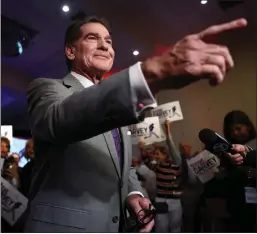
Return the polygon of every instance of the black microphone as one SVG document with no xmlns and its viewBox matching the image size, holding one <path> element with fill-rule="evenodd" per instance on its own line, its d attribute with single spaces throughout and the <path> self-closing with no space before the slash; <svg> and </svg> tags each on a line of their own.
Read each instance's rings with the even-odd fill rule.
<svg viewBox="0 0 257 234">
<path fill-rule="evenodd" d="M 214 131 L 206 128 L 207 129 L 202 129 L 199 133 L 199 138 L 205 145 L 205 149 L 218 156 L 222 156 L 225 153 L 229 153 L 233 154 L 236 152 L 231 148 L 233 148 L 232 144 L 231 144 L 224 138 Z"/>
</svg>

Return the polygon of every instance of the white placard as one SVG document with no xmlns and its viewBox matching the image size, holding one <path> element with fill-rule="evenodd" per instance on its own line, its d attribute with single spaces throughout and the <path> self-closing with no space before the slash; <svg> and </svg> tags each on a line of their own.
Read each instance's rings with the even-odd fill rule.
<svg viewBox="0 0 257 234">
<path fill-rule="evenodd" d="M 251 204 L 256 204 L 257 202 L 257 193 L 256 188 L 252 187 L 245 187 L 245 197 L 246 203 Z"/>
<path fill-rule="evenodd" d="M 141 141 L 142 141 L 146 144 L 144 145 L 149 145 L 154 143 L 156 142 L 160 142 L 166 140 L 165 134 L 164 134 L 162 129 L 160 125 L 160 122 L 158 117 L 150 117 L 148 118 L 144 118 L 146 119 L 142 122 L 141 123 L 132 125 L 128 127 L 131 134 L 132 144 L 136 145 Z"/>
<path fill-rule="evenodd" d="M 24 196 L 14 187 L 7 181 L 1 177 L 1 214 L 2 218 L 12 226 L 13 226 L 27 208 L 28 199 Z"/>
<path fill-rule="evenodd" d="M 215 176 L 215 172 L 218 172 L 219 170 L 218 168 L 220 164 L 220 160 L 213 154 L 206 150 L 203 151 L 194 157 L 188 160 L 187 161 L 188 166 L 191 168 L 198 178 L 202 183 L 205 183 L 211 180 Z"/>
<path fill-rule="evenodd" d="M 11 125 L 2 125 L 1 128 L 1 137 L 5 137 L 9 139 L 9 140 L 12 145 L 13 135 L 13 126 Z"/>
<path fill-rule="evenodd" d="M 168 120 L 172 122 L 174 121 L 183 120 L 183 116 L 179 101 L 175 101 L 173 102 L 167 103 L 159 106 L 151 111 L 152 116 L 158 116 L 160 120 L 160 123 L 162 124 L 166 121 L 164 120 Z"/>
</svg>

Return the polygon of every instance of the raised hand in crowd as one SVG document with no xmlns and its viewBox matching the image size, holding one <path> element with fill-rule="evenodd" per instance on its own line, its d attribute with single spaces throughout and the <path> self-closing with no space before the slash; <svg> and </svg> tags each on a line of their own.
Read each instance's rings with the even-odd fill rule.
<svg viewBox="0 0 257 234">
<path fill-rule="evenodd" d="M 10 165 L 10 166 L 3 169 L 3 177 L 8 180 L 12 184 L 16 187 L 18 187 L 20 178 L 19 177 L 18 167 L 17 163 L 14 163 Z"/>
</svg>

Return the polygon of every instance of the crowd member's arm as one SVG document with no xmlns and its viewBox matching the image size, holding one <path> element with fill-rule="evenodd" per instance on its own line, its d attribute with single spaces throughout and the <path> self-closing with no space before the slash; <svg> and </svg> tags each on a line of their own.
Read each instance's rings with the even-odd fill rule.
<svg viewBox="0 0 257 234">
<path fill-rule="evenodd" d="M 175 164 L 180 165 L 181 165 L 181 155 L 173 140 L 171 132 L 171 121 L 167 120 L 165 122 L 165 126 L 167 139 L 167 143 L 168 147 L 173 159 Z"/>
</svg>

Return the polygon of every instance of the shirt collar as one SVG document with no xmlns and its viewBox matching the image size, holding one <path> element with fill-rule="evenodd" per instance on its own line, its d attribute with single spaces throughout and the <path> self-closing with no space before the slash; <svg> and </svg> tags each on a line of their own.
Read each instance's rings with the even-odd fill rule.
<svg viewBox="0 0 257 234">
<path fill-rule="evenodd" d="M 94 83 L 92 81 L 85 77 L 73 71 L 71 71 L 71 75 L 72 75 L 82 84 L 84 88 L 87 88 L 94 85 Z"/>
</svg>

